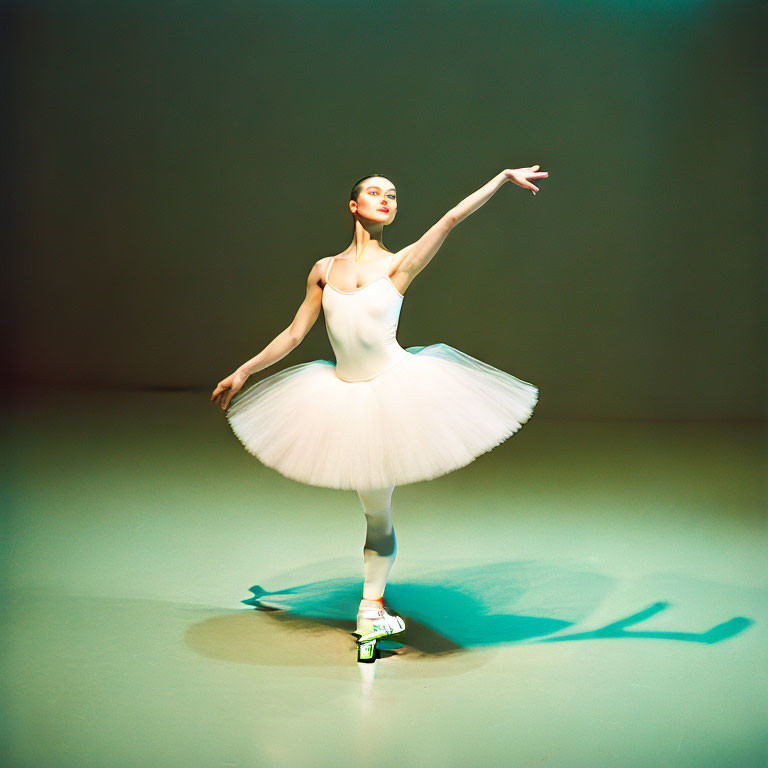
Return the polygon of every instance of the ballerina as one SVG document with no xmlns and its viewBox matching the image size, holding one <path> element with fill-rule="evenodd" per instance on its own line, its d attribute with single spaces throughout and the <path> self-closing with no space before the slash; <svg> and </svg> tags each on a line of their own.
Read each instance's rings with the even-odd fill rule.
<svg viewBox="0 0 768 768">
<path fill-rule="evenodd" d="M 538 400 L 538 387 L 442 343 L 404 348 L 395 339 L 402 303 L 409 285 L 431 261 L 452 229 L 484 204 L 508 181 L 536 194 L 540 190 L 531 180 L 549 177 L 538 165 L 503 171 L 451 209 L 416 241 L 394 253 L 383 246 L 383 228 L 394 221 L 397 211 L 396 186 L 382 174 L 367 175 L 354 184 L 348 203 L 354 226 L 353 240 L 342 253 L 317 259 L 308 274 L 305 297 L 291 324 L 257 354 L 216 385 L 210 399 L 225 411 L 230 426 L 245 448 L 263 463 L 292 480 L 316 486 L 357 491 L 366 519 L 363 596 L 358 610 L 358 661 L 372 661 L 377 638 L 403 631 L 404 620 L 386 609 L 383 598 L 386 581 L 396 556 L 397 544 L 391 517 L 391 498 L 395 486 L 434 478 L 464 466 L 510 437 L 529 419 Z M 277 362 L 298 346 L 317 320 L 321 308 L 336 361 L 318 360 L 290 366 L 241 391 L 249 376 Z"/>
</svg>

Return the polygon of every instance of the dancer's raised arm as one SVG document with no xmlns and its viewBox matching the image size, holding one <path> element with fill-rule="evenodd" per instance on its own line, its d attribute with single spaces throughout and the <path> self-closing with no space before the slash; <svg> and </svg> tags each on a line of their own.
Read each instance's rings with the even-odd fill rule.
<svg viewBox="0 0 768 768">
<path fill-rule="evenodd" d="M 314 324 L 319 315 L 322 303 L 321 264 L 317 261 L 308 275 L 305 297 L 290 325 L 279 334 L 260 352 L 256 356 L 244 363 L 234 372 L 218 383 L 210 398 L 225 410 L 234 396 L 242 387 L 251 374 L 263 370 L 284 357 L 299 345 Z"/>
<path fill-rule="evenodd" d="M 404 249 L 405 253 L 397 271 L 408 273 L 408 283 L 431 261 L 454 226 L 486 203 L 498 190 L 502 185 L 510 181 L 535 193 L 540 190 L 529 179 L 547 178 L 548 172 L 539 172 L 539 164 L 529 167 L 504 170 L 479 189 L 464 199 L 450 210 L 417 241 Z"/>
</svg>

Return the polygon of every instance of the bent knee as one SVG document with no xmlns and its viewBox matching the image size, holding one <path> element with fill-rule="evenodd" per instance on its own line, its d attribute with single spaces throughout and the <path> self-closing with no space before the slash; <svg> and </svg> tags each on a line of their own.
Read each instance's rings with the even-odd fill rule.
<svg viewBox="0 0 768 768">
<path fill-rule="evenodd" d="M 375 551 L 379 555 L 384 557 L 389 556 L 395 553 L 397 548 L 397 543 L 394 528 L 391 526 L 388 533 L 376 535 L 375 533 L 369 531 L 365 541 L 364 548 Z"/>
</svg>

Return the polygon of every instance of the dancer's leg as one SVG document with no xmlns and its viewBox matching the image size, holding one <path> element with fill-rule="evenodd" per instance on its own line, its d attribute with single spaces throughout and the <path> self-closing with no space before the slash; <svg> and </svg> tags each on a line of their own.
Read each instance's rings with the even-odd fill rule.
<svg viewBox="0 0 768 768">
<path fill-rule="evenodd" d="M 387 578 L 396 558 L 397 548 L 395 533 L 391 519 L 391 498 L 395 485 L 386 488 L 358 492 L 364 511 L 367 523 L 366 537 L 364 545 L 364 575 L 363 600 L 365 604 L 380 601 L 383 596 Z"/>
</svg>

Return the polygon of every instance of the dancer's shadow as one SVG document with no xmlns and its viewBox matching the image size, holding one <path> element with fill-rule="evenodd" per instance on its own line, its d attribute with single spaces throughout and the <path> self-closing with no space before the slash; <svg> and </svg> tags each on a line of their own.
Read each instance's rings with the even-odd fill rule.
<svg viewBox="0 0 768 768">
<path fill-rule="evenodd" d="M 673 628 L 641 630 L 630 628 L 664 611 L 675 603 L 665 600 L 642 604 L 623 617 L 587 631 L 566 632 L 586 620 L 615 588 L 614 579 L 582 568 L 538 562 L 502 562 L 431 571 L 404 583 L 390 582 L 386 589 L 386 601 L 406 620 L 407 628 L 397 639 L 421 652 L 431 654 L 513 643 L 522 644 L 584 640 L 630 638 L 662 639 L 713 644 L 735 636 L 755 622 L 741 615 L 694 631 Z M 361 579 L 344 577 L 291 585 L 288 577 L 284 588 L 268 591 L 257 585 L 251 587 L 252 597 L 241 601 L 258 609 L 282 611 L 284 619 L 299 618 L 352 631 L 361 592 Z M 687 603 L 692 599 L 706 606 L 712 585 L 692 591 L 687 579 L 683 591 Z M 654 590 L 661 588 L 673 593 L 680 590 L 679 577 L 673 574 L 654 584 Z M 617 610 L 638 604 L 646 596 L 636 594 L 617 600 Z"/>
</svg>

